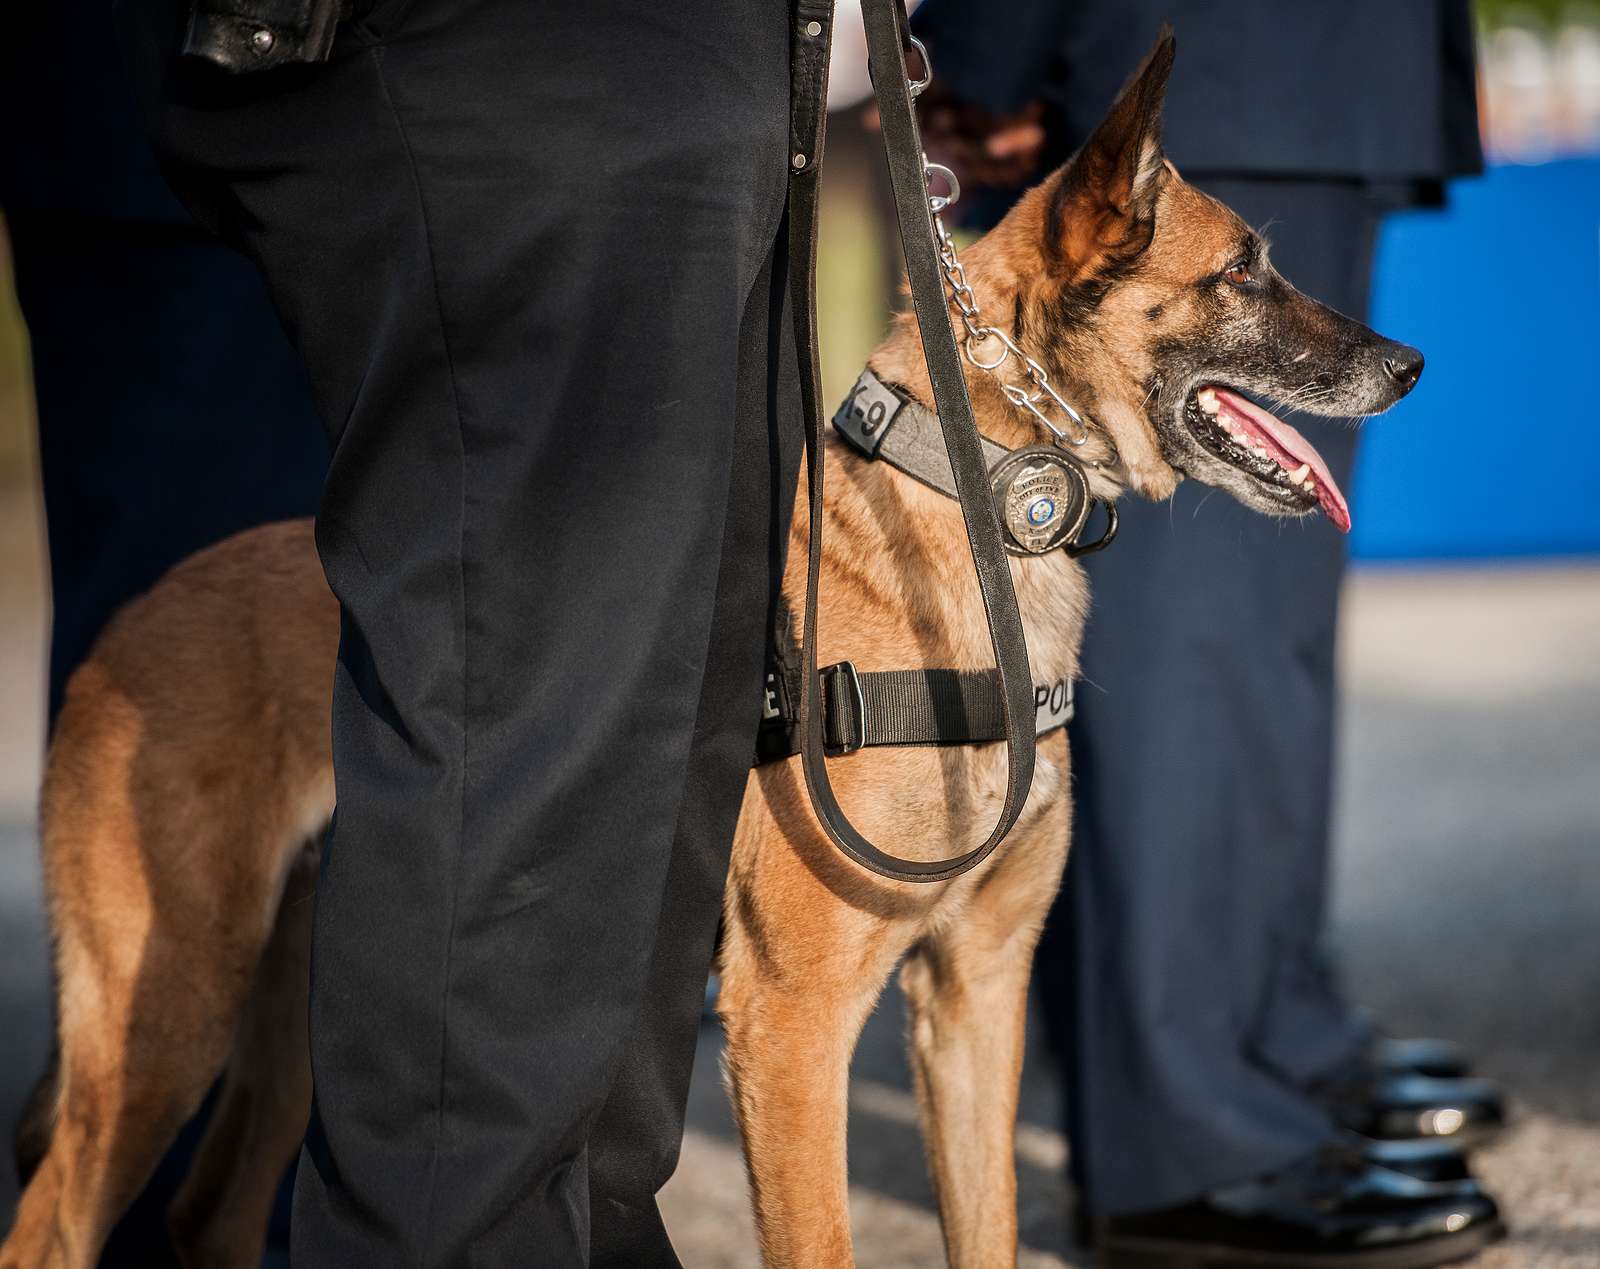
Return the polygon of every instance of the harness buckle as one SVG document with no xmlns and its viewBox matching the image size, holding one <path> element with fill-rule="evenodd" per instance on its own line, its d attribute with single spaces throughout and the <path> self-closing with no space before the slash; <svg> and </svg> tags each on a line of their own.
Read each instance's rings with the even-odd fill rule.
<svg viewBox="0 0 1600 1269">
<path fill-rule="evenodd" d="M 860 676 L 852 661 L 845 660 L 820 669 L 818 673 L 823 687 L 823 716 L 824 750 L 829 757 L 839 757 L 855 752 L 863 746 L 867 730 L 866 707 Z M 853 720 L 849 715 L 849 709 L 840 693 L 840 678 L 850 691 L 855 707 Z"/>
</svg>

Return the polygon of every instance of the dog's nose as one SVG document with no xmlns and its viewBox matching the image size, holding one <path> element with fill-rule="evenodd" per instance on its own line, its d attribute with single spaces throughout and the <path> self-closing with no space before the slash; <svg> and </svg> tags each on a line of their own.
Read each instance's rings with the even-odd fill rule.
<svg viewBox="0 0 1600 1269">
<path fill-rule="evenodd" d="M 1420 378 L 1424 365 L 1423 354 L 1414 347 L 1390 342 L 1384 349 L 1383 366 L 1385 372 L 1399 387 L 1402 394 L 1409 392 Z"/>
</svg>

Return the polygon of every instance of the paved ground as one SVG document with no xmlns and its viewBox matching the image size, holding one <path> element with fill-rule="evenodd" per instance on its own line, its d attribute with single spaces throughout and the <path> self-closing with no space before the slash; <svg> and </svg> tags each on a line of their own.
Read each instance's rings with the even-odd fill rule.
<svg viewBox="0 0 1600 1269">
<path fill-rule="evenodd" d="M 1481 1173 L 1508 1209 L 1516 1233 L 1509 1243 L 1478 1260 L 1483 1269 L 1589 1269 L 1600 1264 L 1600 719 L 1600 568 L 1364 571 L 1352 582 L 1347 599 L 1344 661 L 1348 694 L 1343 730 L 1335 936 L 1354 994 L 1402 1032 L 1448 1035 L 1467 1042 L 1516 1093 L 1518 1127 L 1479 1160 Z M 890 998 L 870 1024 L 858 1059 L 851 1128 L 854 1223 L 860 1262 L 882 1269 L 940 1264 L 937 1228 L 919 1155 L 907 1074 L 899 1055 L 899 1002 Z M 755 1257 L 738 1156 L 718 1084 L 714 1049 L 708 1044 L 699 1064 L 685 1164 L 669 1191 L 669 1215 L 689 1265 L 749 1266 Z M 1082 1263 L 1069 1251 L 1060 1174 L 1067 1147 L 1056 1131 L 1058 1102 L 1048 1061 L 1037 1053 L 1028 1064 L 1018 1151 L 1025 1267 Z"/>
<path fill-rule="evenodd" d="M 1600 1263 L 1600 764 L 1600 567 L 1364 572 L 1352 583 L 1347 611 L 1344 771 L 1335 934 L 1356 994 L 1402 1031 L 1446 1034 L 1471 1043 L 1486 1067 L 1516 1090 L 1519 1126 L 1480 1161 L 1516 1226 L 1513 1241 L 1479 1260 L 1484 1269 L 1576 1269 Z M 43 623 L 31 508 L 0 499 L 0 977 L 0 1123 L 8 1123 L 45 1050 L 48 1013 L 32 812 L 40 705 L 36 687 Z M 857 1065 L 850 1127 L 858 1258 L 873 1269 L 937 1265 L 941 1255 L 899 1043 L 900 1004 L 891 996 L 868 1026 Z M 755 1256 L 742 1170 L 717 1074 L 715 1035 L 708 1032 L 696 1078 L 683 1166 L 666 1195 L 670 1223 L 686 1263 L 700 1269 L 752 1266 Z M 1061 1176 L 1067 1146 L 1056 1130 L 1058 1104 L 1048 1063 L 1038 1053 L 1029 1061 L 1018 1144 L 1025 1267 L 1071 1265 Z M 0 1227 L 12 1199 L 8 1160 L 0 1160 Z"/>
</svg>

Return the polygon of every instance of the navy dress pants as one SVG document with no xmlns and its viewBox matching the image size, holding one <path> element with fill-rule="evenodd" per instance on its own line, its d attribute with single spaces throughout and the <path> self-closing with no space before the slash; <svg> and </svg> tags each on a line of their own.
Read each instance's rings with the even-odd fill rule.
<svg viewBox="0 0 1600 1269">
<path fill-rule="evenodd" d="M 1048 1026 L 1064 1066 L 1074 1169 L 1090 1208 L 1105 1215 L 1181 1203 L 1309 1153 L 1334 1135 L 1329 1119 L 1303 1089 L 1359 1049 L 1365 1035 L 1330 983 L 1319 952 L 1326 905 L 1335 692 L 1334 635 L 1345 542 L 1325 520 L 1279 522 L 1245 509 L 1223 493 L 1187 480 L 1168 504 L 1123 500 L 1121 531 L 1114 548 L 1088 561 L 1093 599 L 1074 729 L 1075 827 L 1068 877 L 1039 954 L 1039 983 Z M 1267 226 L 1274 263 L 1300 289 L 1359 319 L 1365 315 L 1378 206 L 1362 183 L 1200 177 L 1186 173 L 1256 226 Z M 1357 435 L 1346 423 L 1297 419 L 1347 490 Z"/>
<path fill-rule="evenodd" d="M 29 328 L 51 572 L 52 614 L 48 710 L 53 721 L 69 678 L 114 612 L 183 558 L 242 529 L 313 512 L 327 462 L 327 446 L 310 405 L 303 371 L 265 299 L 259 276 L 247 260 L 194 227 L 117 218 L 32 213 L 15 216 L 9 224 L 20 305 Z"/>
<path fill-rule="evenodd" d="M 305 365 L 334 453 L 318 516 L 318 550 L 343 614 L 332 718 L 338 806 L 316 903 L 311 1008 L 315 1105 L 297 1180 L 293 1242 L 297 1267 L 676 1265 L 653 1197 L 674 1166 L 729 846 L 755 743 L 765 628 L 778 583 L 800 445 L 792 340 L 784 311 L 790 20 L 784 0 L 706 0 L 668 7 L 644 0 L 368 0 L 343 27 L 329 64 L 235 77 L 175 58 L 177 13 L 134 0 L 130 33 L 168 177 L 195 215 L 253 256 Z"/>
</svg>

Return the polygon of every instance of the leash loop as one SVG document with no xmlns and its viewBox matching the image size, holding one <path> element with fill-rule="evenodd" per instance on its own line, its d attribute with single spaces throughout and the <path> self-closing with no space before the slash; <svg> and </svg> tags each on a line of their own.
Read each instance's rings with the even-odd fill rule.
<svg viewBox="0 0 1600 1269">
<path fill-rule="evenodd" d="M 885 853 L 860 834 L 845 815 L 831 788 L 824 734 L 825 701 L 816 655 L 825 476 L 815 285 L 822 137 L 833 10 L 832 0 L 797 0 L 796 21 L 803 32 L 807 19 L 825 18 L 822 38 L 796 39 L 792 89 L 791 152 L 816 158 L 791 172 L 789 212 L 791 309 L 801 372 L 801 397 L 806 430 L 809 534 L 799 707 L 801 761 L 810 800 L 821 828 L 842 852 L 868 870 L 898 881 L 929 882 L 951 879 L 979 865 L 1001 843 L 1019 818 L 1031 787 L 1035 757 L 1035 697 L 1023 627 L 980 441 L 950 320 L 923 151 L 912 103 L 931 77 L 931 63 L 910 34 L 901 0 L 862 0 L 870 68 L 913 303 L 993 650 L 1007 752 L 1007 779 L 1003 805 L 988 838 L 964 854 L 933 861 L 907 860 Z M 924 74 L 915 82 L 906 73 L 906 46 L 924 54 Z M 861 682 L 841 665 L 831 677 Z"/>
</svg>

